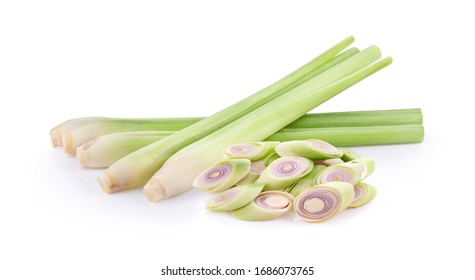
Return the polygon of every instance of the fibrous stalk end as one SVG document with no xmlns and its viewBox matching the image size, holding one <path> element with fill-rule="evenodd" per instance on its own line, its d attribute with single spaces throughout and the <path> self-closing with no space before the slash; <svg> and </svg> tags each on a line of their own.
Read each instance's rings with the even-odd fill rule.
<svg viewBox="0 0 475 280">
<path fill-rule="evenodd" d="M 163 188 L 160 183 L 152 178 L 148 183 L 144 186 L 143 191 L 145 195 L 150 202 L 157 202 L 165 198 L 166 198 L 164 193 Z"/>
<path fill-rule="evenodd" d="M 98 177 L 98 181 L 103 191 L 109 194 L 111 194 L 120 191 L 124 189 L 121 185 L 115 184 L 112 181 L 108 173 L 104 173 Z"/>
</svg>

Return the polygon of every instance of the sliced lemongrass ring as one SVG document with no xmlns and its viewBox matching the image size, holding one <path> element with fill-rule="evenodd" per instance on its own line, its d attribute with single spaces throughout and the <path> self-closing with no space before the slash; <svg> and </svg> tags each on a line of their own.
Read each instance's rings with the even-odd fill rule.
<svg viewBox="0 0 475 280">
<path fill-rule="evenodd" d="M 274 151 L 274 148 L 281 142 L 273 141 L 263 141 L 261 142 L 254 142 L 234 145 L 229 147 L 225 149 L 225 154 L 227 158 L 238 159 L 244 158 L 248 159 L 252 161 L 258 160 L 266 157 Z"/>
<path fill-rule="evenodd" d="M 348 164 L 352 164 L 360 168 L 362 174 L 360 180 L 363 180 L 369 176 L 374 172 L 375 168 L 375 163 L 373 159 L 369 158 L 359 158 L 350 161 L 346 163 Z"/>
<path fill-rule="evenodd" d="M 354 188 L 351 184 L 344 182 L 333 182 L 315 186 L 304 191 L 298 195 L 294 201 L 294 209 L 297 216 L 306 221 L 313 222 L 319 222 L 333 217 L 348 207 L 354 198 Z"/>
<path fill-rule="evenodd" d="M 360 182 L 354 186 L 355 197 L 349 206 L 350 208 L 354 208 L 362 206 L 368 204 L 375 197 L 377 193 L 377 189 L 372 185 L 362 182 Z"/>
<path fill-rule="evenodd" d="M 256 181 L 258 183 L 265 183 L 264 190 L 283 190 L 287 188 L 291 185 L 309 173 L 313 169 L 314 165 L 312 161 L 308 159 L 301 157 L 282 157 L 272 162 L 272 163 L 264 169 L 259 177 Z"/>
<path fill-rule="evenodd" d="M 321 172 L 327 167 L 323 165 L 315 165 L 311 172 L 306 175 L 299 180 L 288 187 L 286 191 L 288 192 L 295 197 L 305 190 L 312 187 L 316 185 L 316 180 Z"/>
<path fill-rule="evenodd" d="M 349 183 L 354 186 L 361 180 L 361 170 L 352 164 L 348 164 L 344 164 L 334 165 L 329 166 L 322 171 L 317 178 L 316 183 L 317 185 L 332 182 L 345 182 Z"/>
<path fill-rule="evenodd" d="M 330 158 L 332 159 L 318 160 L 314 160 L 314 164 L 318 164 L 328 166 L 339 164 L 342 164 L 346 162 L 340 158 Z"/>
<path fill-rule="evenodd" d="M 246 176 L 237 183 L 237 185 L 241 185 L 255 182 L 257 180 L 261 173 L 265 168 L 264 163 L 264 159 L 260 159 L 262 160 L 259 160 L 251 162 L 251 166 L 250 170 Z"/>
<path fill-rule="evenodd" d="M 253 184 L 240 185 L 227 190 L 221 193 L 214 198 L 208 201 L 206 208 L 213 211 L 231 211 L 242 207 L 254 200 L 258 196 L 262 190 L 265 184 L 251 183 Z"/>
<path fill-rule="evenodd" d="M 267 167 L 268 166 L 274 161 L 279 158 L 281 157 L 277 154 L 278 153 L 273 152 L 264 159 L 264 165 Z"/>
<path fill-rule="evenodd" d="M 344 147 L 338 147 L 343 153 L 343 154 L 341 158 L 343 160 L 346 162 L 360 158 L 361 158 L 361 156 L 351 149 Z"/>
<path fill-rule="evenodd" d="M 283 142 L 276 146 L 275 149 L 276 153 L 282 157 L 287 156 L 299 156 L 307 158 L 316 160 L 334 158 L 339 158 L 343 155 L 342 151 L 330 144 L 324 141 L 316 139 L 311 139 L 309 140 L 299 140 L 289 141 Z"/>
<path fill-rule="evenodd" d="M 219 191 L 223 191 L 233 186 L 243 178 L 247 175 L 251 167 L 251 162 L 247 159 L 230 159 L 228 160 L 224 160 L 217 163 L 212 166 L 204 171 L 196 177 L 193 183 L 193 187 L 203 189 L 207 191 L 215 192 Z"/>
<path fill-rule="evenodd" d="M 248 204 L 238 209 L 232 211 L 232 215 L 239 219 L 249 221 L 262 221 L 274 219 L 282 215 L 290 210 L 292 206 L 293 200 L 293 196 L 288 193 L 280 191 L 266 191 L 261 193 L 252 201 Z"/>
</svg>

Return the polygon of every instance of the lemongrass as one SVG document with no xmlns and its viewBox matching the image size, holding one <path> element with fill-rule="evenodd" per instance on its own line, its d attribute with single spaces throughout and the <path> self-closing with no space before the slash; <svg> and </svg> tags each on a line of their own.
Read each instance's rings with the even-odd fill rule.
<svg viewBox="0 0 475 280">
<path fill-rule="evenodd" d="M 276 153 L 274 152 L 272 153 L 264 159 L 264 165 L 265 167 L 269 166 L 272 162 L 281 157 Z"/>
<path fill-rule="evenodd" d="M 312 161 L 306 158 L 300 157 L 281 157 L 273 162 L 263 170 L 256 182 L 265 184 L 264 190 L 283 190 L 287 188 L 292 184 L 303 177 L 307 174 L 312 171 L 314 165 Z"/>
<path fill-rule="evenodd" d="M 317 179 L 319 175 L 326 167 L 325 165 L 315 165 L 312 171 L 290 186 L 288 187 L 286 191 L 293 195 L 295 197 L 305 190 L 316 185 L 316 179 Z"/>
<path fill-rule="evenodd" d="M 213 211 L 231 211 L 242 207 L 246 205 L 255 199 L 261 192 L 265 184 L 253 183 L 249 183 L 251 184 L 240 185 L 227 190 L 221 193 L 215 197 L 208 201 L 206 208 Z"/>
<path fill-rule="evenodd" d="M 268 156 L 273 152 L 275 148 L 280 142 L 274 141 L 262 141 L 260 142 L 255 142 L 233 145 L 225 149 L 224 153 L 227 158 L 246 158 L 252 161 L 258 160 L 264 158 Z"/>
<path fill-rule="evenodd" d="M 329 166 L 322 171 L 319 175 L 316 180 L 316 184 L 323 184 L 331 182 L 344 182 L 349 183 L 354 186 L 361 180 L 361 176 L 363 171 L 359 165 L 351 164 L 337 164 Z"/>
<path fill-rule="evenodd" d="M 144 193 L 150 201 L 158 201 L 184 192 L 190 189 L 191 182 L 204 169 L 222 156 L 222 150 L 231 145 L 244 142 L 261 141 L 314 108 L 342 91 L 392 63 L 392 59 L 388 58 L 375 62 L 380 58 L 381 52 L 376 46 L 371 46 L 318 75 L 305 83 L 290 90 L 281 96 L 256 109 L 247 115 L 186 147 L 173 155 L 147 183 L 144 188 Z"/>
<path fill-rule="evenodd" d="M 367 204 L 371 201 L 373 200 L 377 193 L 377 189 L 372 185 L 362 182 L 360 182 L 354 186 L 354 190 L 355 194 L 354 198 L 349 207 L 352 208 L 360 207 Z"/>
<path fill-rule="evenodd" d="M 207 191 L 216 192 L 223 191 L 233 186 L 243 178 L 246 176 L 249 171 L 251 166 L 251 162 L 247 159 L 228 159 L 216 163 L 211 166 L 196 177 L 192 184 L 194 188 L 199 188 Z"/>
<path fill-rule="evenodd" d="M 83 124 L 85 124 L 100 121 L 104 119 L 103 117 L 84 117 L 80 118 L 77 118 L 68 120 L 56 126 L 52 129 L 50 131 L 50 136 L 53 147 L 62 147 L 63 145 L 63 134 L 67 133 L 73 129 Z"/>
<path fill-rule="evenodd" d="M 300 156 L 305 157 L 309 159 L 317 160 L 333 158 L 340 158 L 343 154 L 343 152 L 332 145 L 324 141 L 316 139 L 310 139 L 306 140 L 299 140 L 289 141 L 283 142 L 276 146 L 275 150 L 277 154 L 282 157 L 287 156 Z"/>
<path fill-rule="evenodd" d="M 374 172 L 375 168 L 375 163 L 373 159 L 369 158 L 365 158 L 361 157 L 348 162 L 346 164 L 352 165 L 356 168 L 360 168 L 361 172 L 361 176 L 360 180 L 363 180 L 369 176 Z"/>
<path fill-rule="evenodd" d="M 353 150 L 349 148 L 345 147 L 338 147 L 343 153 L 341 159 L 346 162 L 356 159 L 357 159 L 362 157 Z"/>
<path fill-rule="evenodd" d="M 358 50 L 334 57 L 354 41 L 354 37 L 348 37 L 313 60 L 277 82 L 231 106 L 215 114 L 160 140 L 130 154 L 110 166 L 98 179 L 103 190 L 109 193 L 142 186 L 155 174 L 170 157 L 187 146 L 207 136 L 255 110 L 270 103 L 275 99 L 288 92 L 292 92 L 295 88 L 307 85 L 307 83 L 327 73 L 332 73 L 333 67 L 321 73 L 322 67 L 327 68 L 326 63 L 339 65 L 340 60 L 345 61 L 357 55 Z M 193 160 L 190 164 L 196 165 L 193 169 L 197 171 L 191 175 L 187 173 L 178 177 L 186 178 L 186 189 L 190 188 L 193 178 L 218 158 L 213 153 L 213 156 L 200 156 L 206 160 Z M 176 190 L 152 190 L 147 191 L 149 197 L 166 197 L 176 194 Z M 235 142 L 226 142 L 226 146 L 243 142 L 262 141 L 265 137 L 257 139 L 253 138 L 249 141 L 244 140 Z M 223 151 L 224 147 L 217 147 L 213 150 Z M 293 118 L 288 124 L 298 118 Z M 196 164 L 201 161 L 203 164 Z M 299 113 L 299 117 L 304 114 Z"/>
<path fill-rule="evenodd" d="M 314 164 L 316 164 L 328 166 L 340 164 L 346 163 L 340 158 L 332 158 L 330 159 L 318 160 L 314 160 Z"/>
<path fill-rule="evenodd" d="M 295 199 L 293 207 L 297 216 L 306 221 L 313 222 L 319 222 L 333 217 L 348 207 L 354 199 L 354 188 L 351 184 L 344 182 L 330 182 L 332 183 L 321 184 L 308 189 L 299 194 Z"/>
<path fill-rule="evenodd" d="M 290 210 L 292 206 L 293 200 L 293 196 L 288 193 L 280 191 L 266 191 L 261 193 L 252 201 L 248 204 L 238 209 L 232 211 L 232 215 L 237 218 L 241 220 L 250 221 L 262 221 L 274 219 L 281 216 Z"/>
<path fill-rule="evenodd" d="M 260 160 L 254 161 L 251 162 L 251 167 L 247 175 L 236 184 L 239 185 L 251 183 L 255 182 L 259 177 L 261 173 L 265 168 L 264 162 L 264 158 Z"/>
</svg>

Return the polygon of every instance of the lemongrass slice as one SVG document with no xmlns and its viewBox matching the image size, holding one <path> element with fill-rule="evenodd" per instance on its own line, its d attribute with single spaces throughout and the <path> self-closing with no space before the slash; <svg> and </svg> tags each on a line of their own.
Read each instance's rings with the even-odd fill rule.
<svg viewBox="0 0 475 280">
<path fill-rule="evenodd" d="M 281 142 L 273 141 L 262 141 L 260 142 L 254 142 L 241 144 L 233 145 L 225 149 L 225 156 L 228 158 L 246 158 L 252 161 L 258 160 L 266 157 L 274 152 L 274 148 Z"/>
<path fill-rule="evenodd" d="M 264 165 L 267 167 L 268 166 L 274 161 L 279 158 L 281 157 L 275 152 L 274 152 L 272 153 L 264 159 Z"/>
<path fill-rule="evenodd" d="M 296 182 L 291 185 L 286 191 L 293 195 L 295 197 L 305 190 L 312 187 L 316 185 L 316 180 L 321 172 L 327 167 L 323 165 L 315 165 L 311 172 L 306 175 Z"/>
<path fill-rule="evenodd" d="M 332 159 L 318 160 L 314 160 L 314 164 L 316 164 L 328 166 L 339 164 L 343 164 L 346 162 L 340 158 L 330 158 Z"/>
<path fill-rule="evenodd" d="M 372 185 L 363 182 L 359 182 L 358 184 L 354 186 L 354 189 L 355 195 L 353 200 L 349 206 L 350 208 L 354 208 L 362 206 L 367 204 L 375 197 L 377 193 L 377 189 Z"/>
<path fill-rule="evenodd" d="M 361 158 L 361 156 L 351 149 L 350 149 L 346 147 L 339 147 L 337 148 L 343 152 L 341 159 L 346 162 L 360 158 Z"/>
<path fill-rule="evenodd" d="M 332 182 L 329 183 L 318 185 L 304 191 L 294 200 L 294 209 L 297 216 L 306 221 L 313 222 L 319 222 L 330 218 L 336 215 L 348 207 L 354 199 L 354 188 L 351 184 L 344 182 Z"/>
<path fill-rule="evenodd" d="M 250 221 L 262 221 L 274 219 L 282 215 L 291 209 L 293 201 L 293 196 L 288 193 L 280 191 L 266 191 L 261 193 L 252 201 L 248 204 L 238 209 L 232 211 L 232 215 L 237 218 L 241 220 Z"/>
<path fill-rule="evenodd" d="M 311 139 L 307 140 L 299 140 L 289 141 L 283 142 L 276 146 L 275 149 L 276 153 L 282 157 L 287 156 L 299 156 L 304 157 L 310 159 L 317 160 L 333 158 L 339 158 L 343 155 L 342 151 L 330 144 L 324 141 L 316 139 Z"/>
<path fill-rule="evenodd" d="M 252 161 L 251 163 L 251 167 L 247 175 L 237 183 L 237 185 L 241 185 L 255 182 L 259 177 L 262 172 L 265 168 L 264 163 L 264 159 L 260 159 L 262 160 Z"/>
<path fill-rule="evenodd" d="M 349 183 L 354 186 L 360 181 L 361 181 L 361 177 L 363 170 L 359 164 L 350 164 L 344 163 L 346 164 L 341 164 L 333 165 L 329 166 L 322 171 L 319 175 L 316 181 L 316 185 L 332 182 L 345 182 Z"/>
<path fill-rule="evenodd" d="M 193 182 L 193 187 L 202 189 L 213 192 L 223 191 L 233 186 L 243 178 L 247 175 L 251 167 L 251 162 L 247 159 L 231 159 L 227 160 L 224 160 L 216 163 L 207 169 L 197 176 Z"/>
<path fill-rule="evenodd" d="M 259 183 L 252 183 L 250 184 L 240 185 L 229 189 L 221 193 L 214 198 L 208 201 L 206 208 L 213 211 L 231 211 L 242 207 L 246 205 L 255 199 L 261 192 L 265 184 Z"/>
<path fill-rule="evenodd" d="M 346 163 L 352 165 L 356 168 L 360 168 L 362 174 L 360 180 L 363 180 L 369 176 L 374 172 L 375 168 L 375 163 L 373 159 L 369 158 L 360 158 L 352 160 Z"/>
<path fill-rule="evenodd" d="M 259 177 L 256 181 L 258 183 L 265 183 L 264 190 L 283 190 L 287 188 L 292 184 L 300 179 L 304 176 L 311 172 L 314 166 L 313 162 L 311 160 L 301 157 L 282 157 L 272 162 L 272 163 L 264 169 Z"/>
</svg>

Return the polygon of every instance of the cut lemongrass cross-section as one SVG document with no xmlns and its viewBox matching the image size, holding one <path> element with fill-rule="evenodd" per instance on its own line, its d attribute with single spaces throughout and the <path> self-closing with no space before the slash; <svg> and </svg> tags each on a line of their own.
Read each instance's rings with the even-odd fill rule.
<svg viewBox="0 0 475 280">
<path fill-rule="evenodd" d="M 241 185 L 255 182 L 259 177 L 262 172 L 265 168 L 264 163 L 264 159 L 259 159 L 261 160 L 253 161 L 251 162 L 251 166 L 250 170 L 246 176 L 237 183 L 237 185 Z"/>
<path fill-rule="evenodd" d="M 329 166 L 322 171 L 317 178 L 316 183 L 317 185 L 332 182 L 345 182 L 349 183 L 354 186 L 361 180 L 362 170 L 360 166 L 355 164 L 348 164 L 341 164 L 333 165 Z"/>
<path fill-rule="evenodd" d="M 338 147 L 343 153 L 341 159 L 346 162 L 360 158 L 362 157 L 353 150 L 349 148 L 345 147 Z"/>
<path fill-rule="evenodd" d="M 354 186 L 354 189 L 355 195 L 353 200 L 349 206 L 350 208 L 354 208 L 362 206 L 367 204 L 371 201 L 373 200 L 377 193 L 377 189 L 372 185 L 364 182 L 360 182 Z"/>
<path fill-rule="evenodd" d="M 246 205 L 241 208 L 232 211 L 232 215 L 237 218 L 241 220 L 250 221 L 262 221 L 274 219 L 282 215 L 290 210 L 292 206 L 293 200 L 293 196 L 288 193 L 280 191 L 266 191 L 259 194 L 253 201 Z"/>
<path fill-rule="evenodd" d="M 305 190 L 312 187 L 316 185 L 316 180 L 321 172 L 327 167 L 323 165 L 315 165 L 311 172 L 306 175 L 296 182 L 294 183 L 289 187 L 288 187 L 286 191 L 293 195 L 295 197 Z"/>
<path fill-rule="evenodd" d="M 363 180 L 369 176 L 374 172 L 375 168 L 375 163 L 373 159 L 369 158 L 360 158 L 349 161 L 345 164 L 353 165 L 355 169 L 360 169 L 361 171 L 361 176 L 360 180 Z"/>
<path fill-rule="evenodd" d="M 294 199 L 294 209 L 297 216 L 306 221 L 313 222 L 319 222 L 330 218 L 336 215 L 348 207 L 353 200 L 354 196 L 354 188 L 351 184 L 344 182 L 333 182 L 315 186 L 302 192 L 302 193 Z"/>
<path fill-rule="evenodd" d="M 281 157 L 273 162 L 263 170 L 260 176 L 255 182 L 261 183 L 265 183 L 264 190 L 283 190 L 287 188 L 292 184 L 311 172 L 314 166 L 313 162 L 311 160 L 301 157 Z"/>
<path fill-rule="evenodd" d="M 206 208 L 213 211 L 231 211 L 242 207 L 246 205 L 255 199 L 261 192 L 265 184 L 253 183 L 249 183 L 251 184 L 240 185 L 229 189 L 221 193 L 215 197 L 208 201 Z"/>
<path fill-rule="evenodd" d="M 255 142 L 239 144 L 233 145 L 225 149 L 225 156 L 228 158 L 245 158 L 254 161 L 264 158 L 268 156 L 274 152 L 274 148 L 281 142 L 273 141 L 262 141 L 260 142 Z"/>
<path fill-rule="evenodd" d="M 314 164 L 329 166 L 334 165 L 340 164 L 344 164 L 346 162 L 339 158 L 330 158 L 332 159 L 318 160 L 314 160 Z"/>
<path fill-rule="evenodd" d="M 221 161 L 213 165 L 207 169 L 197 176 L 193 182 L 193 187 L 202 189 L 207 191 L 216 192 L 223 191 L 232 187 L 243 178 L 247 175 L 251 167 L 251 162 L 247 159 L 230 159 Z"/>
<path fill-rule="evenodd" d="M 315 160 L 319 160 L 333 158 L 339 158 L 343 155 L 342 151 L 330 144 L 324 141 L 316 139 L 310 139 L 308 140 L 299 140 L 289 141 L 283 142 L 276 146 L 275 149 L 276 153 L 282 157 L 287 156 L 299 156 Z"/>
</svg>

